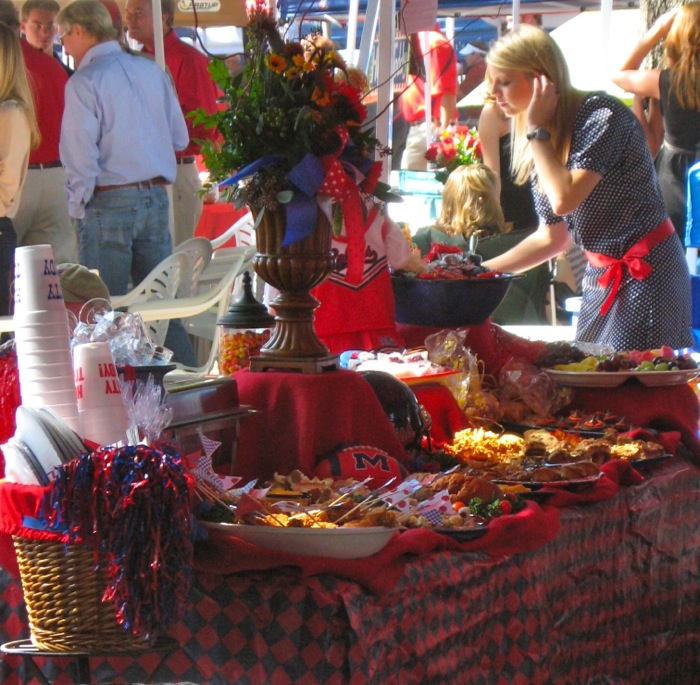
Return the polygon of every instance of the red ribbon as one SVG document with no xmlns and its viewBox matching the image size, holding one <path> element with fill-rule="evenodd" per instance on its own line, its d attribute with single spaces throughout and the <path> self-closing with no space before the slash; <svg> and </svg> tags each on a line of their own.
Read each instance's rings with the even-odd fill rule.
<svg viewBox="0 0 700 685">
<path fill-rule="evenodd" d="M 366 226 L 363 220 L 363 204 L 357 182 L 353 177 L 349 175 L 340 162 L 339 157 L 349 138 L 349 133 L 345 127 L 339 126 L 335 132 L 340 136 L 341 144 L 336 153 L 325 156 L 321 159 L 325 174 L 324 179 L 317 192 L 330 196 L 342 205 L 344 226 L 348 244 L 348 256 L 347 281 L 355 286 L 360 282 L 364 271 L 365 243 L 364 237 Z"/>
<path fill-rule="evenodd" d="M 653 267 L 641 258 L 648 255 L 651 249 L 662 242 L 674 233 L 674 226 L 668 218 L 638 241 L 619 260 L 604 254 L 585 251 L 585 255 L 588 261 L 592 266 L 607 269 L 599 278 L 597 282 L 601 287 L 606 288 L 613 282 L 608 295 L 600 310 L 601 315 L 606 315 L 610 309 L 619 289 L 623 274 L 623 268 L 626 267 L 632 277 L 640 281 L 645 279 L 653 271 Z"/>
</svg>

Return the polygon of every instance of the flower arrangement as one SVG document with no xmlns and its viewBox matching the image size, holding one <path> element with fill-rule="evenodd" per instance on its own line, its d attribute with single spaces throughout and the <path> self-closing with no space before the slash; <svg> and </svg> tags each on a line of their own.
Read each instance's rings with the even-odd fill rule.
<svg viewBox="0 0 700 685">
<path fill-rule="evenodd" d="M 432 143 L 425 155 L 426 159 L 435 164 L 438 168 L 435 175 L 437 180 L 445 183 L 451 172 L 459 166 L 476 164 L 481 163 L 482 159 L 481 143 L 476 128 L 472 128 L 465 131 L 458 131 L 453 133 L 449 131 L 443 131 L 438 137 L 437 141 Z"/>
<path fill-rule="evenodd" d="M 312 41 L 285 42 L 274 18 L 262 0 L 249 2 L 247 58 L 243 73 L 231 77 L 221 62 L 215 63 L 209 71 L 222 89 L 229 105 L 227 109 L 209 116 L 198 110 L 195 120 L 218 128 L 222 141 L 203 143 L 203 157 L 214 182 L 231 187 L 229 195 L 238 208 L 246 204 L 258 211 L 285 208 L 287 223 L 286 245 L 313 232 L 319 196 L 332 198 L 334 228 L 351 209 L 361 209 L 362 195 L 381 197 L 390 188 L 380 183 L 381 161 L 375 161 L 375 152 L 382 155 L 389 151 L 375 138 L 373 127 L 363 128 L 367 114 L 362 98 L 364 93 L 348 76 L 348 69 L 339 54 Z"/>
</svg>

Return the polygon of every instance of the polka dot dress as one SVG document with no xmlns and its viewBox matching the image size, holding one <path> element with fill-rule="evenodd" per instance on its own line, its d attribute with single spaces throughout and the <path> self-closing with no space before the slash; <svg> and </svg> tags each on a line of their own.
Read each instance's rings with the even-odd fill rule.
<svg viewBox="0 0 700 685">
<path fill-rule="evenodd" d="M 592 93 L 585 98 L 576 116 L 567 168 L 591 170 L 602 175 L 602 179 L 587 198 L 575 211 L 563 218 L 554 214 L 546 196 L 535 189 L 535 204 L 542 223 L 552 224 L 565 220 L 574 241 L 585 250 L 620 258 L 636 243 L 666 219 L 666 213 L 653 165 L 644 134 L 632 112 L 621 102 L 603 93 Z M 609 288 L 602 288 L 597 281 L 605 269 L 586 266 L 582 284 L 583 297 L 576 334 L 577 340 L 608 345 L 618 350 L 659 348 L 663 343 L 676 348 L 692 346 L 690 280 L 681 242 L 675 233 L 652 249 L 645 259 L 653 268 L 651 274 L 642 281 L 634 279 L 625 267 L 617 295 L 608 313 L 601 315 L 601 307 L 608 295 Z"/>
</svg>

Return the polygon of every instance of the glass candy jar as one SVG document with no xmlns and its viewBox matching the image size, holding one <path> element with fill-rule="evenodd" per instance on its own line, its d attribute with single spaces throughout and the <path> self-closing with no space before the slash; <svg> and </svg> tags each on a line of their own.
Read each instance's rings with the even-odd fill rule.
<svg viewBox="0 0 700 685">
<path fill-rule="evenodd" d="M 241 369 L 248 367 L 250 358 L 259 354 L 261 348 L 270 337 L 275 323 L 274 317 L 270 315 L 266 307 L 255 298 L 252 291 L 252 280 L 248 271 L 243 274 L 243 293 L 239 299 L 229 307 L 228 312 L 217 320 L 219 341 L 218 367 L 220 376 L 231 376 Z"/>
</svg>

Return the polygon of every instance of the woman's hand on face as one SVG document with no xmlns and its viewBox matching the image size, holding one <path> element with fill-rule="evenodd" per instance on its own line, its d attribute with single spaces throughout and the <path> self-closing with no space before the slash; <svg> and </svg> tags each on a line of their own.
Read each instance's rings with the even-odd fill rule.
<svg viewBox="0 0 700 685">
<path fill-rule="evenodd" d="M 540 127 L 546 127 L 551 121 L 554 115 L 558 101 L 559 96 L 552 81 L 543 74 L 535 74 L 533 81 L 533 91 L 526 118 L 528 130 L 533 130 Z"/>
<path fill-rule="evenodd" d="M 680 9 L 680 5 L 659 16 L 654 23 L 650 31 L 654 33 L 658 39 L 665 38 L 668 34 Z"/>
</svg>

